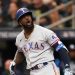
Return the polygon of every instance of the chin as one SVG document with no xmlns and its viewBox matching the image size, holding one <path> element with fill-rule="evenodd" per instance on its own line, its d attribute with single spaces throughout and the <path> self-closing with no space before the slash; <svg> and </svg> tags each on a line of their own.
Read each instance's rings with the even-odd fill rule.
<svg viewBox="0 0 75 75">
<path fill-rule="evenodd" d="M 26 25 L 28 26 L 23 26 L 24 29 L 29 29 L 27 30 L 32 29 L 34 28 L 34 25 Z"/>
</svg>

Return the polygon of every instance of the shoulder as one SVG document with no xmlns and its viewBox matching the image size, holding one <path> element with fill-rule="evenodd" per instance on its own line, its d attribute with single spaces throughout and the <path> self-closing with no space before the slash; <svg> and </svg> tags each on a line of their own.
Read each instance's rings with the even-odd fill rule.
<svg viewBox="0 0 75 75">
<path fill-rule="evenodd" d="M 16 46 L 19 44 L 23 37 L 23 32 L 25 31 L 22 31 L 17 35 L 16 40 L 16 44 L 15 42 Z"/>
<path fill-rule="evenodd" d="M 21 31 L 17 36 L 16 39 L 20 39 L 23 35 L 23 32 L 25 31 Z"/>
</svg>

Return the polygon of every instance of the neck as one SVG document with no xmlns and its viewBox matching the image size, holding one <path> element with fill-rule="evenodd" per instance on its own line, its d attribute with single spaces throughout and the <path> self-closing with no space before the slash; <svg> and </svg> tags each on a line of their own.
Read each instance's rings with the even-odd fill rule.
<svg viewBox="0 0 75 75">
<path fill-rule="evenodd" d="M 34 26 L 33 28 L 25 29 L 24 30 L 24 34 L 28 36 L 31 34 L 34 29 Z"/>
</svg>

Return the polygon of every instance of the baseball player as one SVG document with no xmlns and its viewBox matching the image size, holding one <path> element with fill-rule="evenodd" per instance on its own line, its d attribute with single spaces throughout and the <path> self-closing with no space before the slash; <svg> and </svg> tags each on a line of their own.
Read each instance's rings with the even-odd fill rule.
<svg viewBox="0 0 75 75">
<path fill-rule="evenodd" d="M 70 69 L 70 59 L 68 53 L 69 53 L 66 47 L 65 46 L 60 40 L 55 33 L 51 30 L 45 28 L 38 25 L 36 25 L 33 23 L 33 19 L 32 12 L 26 8 L 20 8 L 16 13 L 16 18 L 18 22 L 18 24 L 22 26 L 23 30 L 23 31 L 20 32 L 16 38 L 16 41 L 17 51 L 14 58 L 13 62 L 11 64 L 9 70 L 10 68 L 10 72 L 12 75 L 16 75 L 15 74 L 13 67 L 15 67 L 16 64 L 18 64 L 23 61 L 23 58 L 26 57 L 27 67 L 27 69 L 30 69 L 30 75 L 60 75 L 59 70 L 55 63 L 54 62 L 55 58 L 54 60 L 53 52 L 55 52 L 52 50 L 56 50 L 59 54 L 61 58 L 61 59 L 64 63 L 65 67 L 64 71 L 64 75 L 73 75 Z"/>
</svg>

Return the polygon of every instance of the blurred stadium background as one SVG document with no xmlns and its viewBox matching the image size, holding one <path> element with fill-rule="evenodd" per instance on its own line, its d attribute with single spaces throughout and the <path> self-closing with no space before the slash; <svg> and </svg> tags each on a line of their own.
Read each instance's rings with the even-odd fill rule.
<svg viewBox="0 0 75 75">
<path fill-rule="evenodd" d="M 71 63 L 71 67 L 74 73 L 75 73 L 75 0 L 0 0 L 0 75 L 10 75 L 8 71 L 7 72 L 10 62 L 14 57 L 16 51 L 15 40 L 15 39 L 17 35 L 21 30 L 22 29 L 17 23 L 15 17 L 16 11 L 21 7 L 26 7 L 32 11 L 33 13 L 34 19 L 34 23 L 38 24 L 49 29 L 52 29 L 58 36 L 63 42 L 66 45 L 70 52 Z M 28 72 L 26 71 L 25 75 L 29 75 L 29 70 Z M 23 75 L 18 72 L 19 74 L 17 75 Z"/>
</svg>

